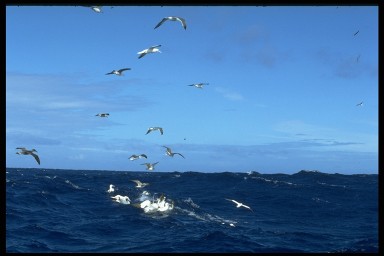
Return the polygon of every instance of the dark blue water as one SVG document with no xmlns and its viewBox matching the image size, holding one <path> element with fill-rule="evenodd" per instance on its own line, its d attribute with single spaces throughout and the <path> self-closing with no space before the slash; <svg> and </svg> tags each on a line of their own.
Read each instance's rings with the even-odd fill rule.
<svg viewBox="0 0 384 256">
<path fill-rule="evenodd" d="M 378 175 L 347 175 L 302 171 L 292 175 L 280 174 L 239 173 L 159 172 L 128 172 L 104 171 L 21 169 L 6 168 L 6 252 L 207 252 L 378 252 Z M 158 212 L 149 214 L 131 204 L 119 204 L 109 197 L 116 194 L 129 196 L 132 201 L 138 200 L 144 189 L 153 196 L 163 194 L 174 201 L 174 209 L 163 213 Z M 137 179 L 151 184 L 144 188 L 136 188 L 132 179 Z M 236 205 L 224 198 L 234 199 L 251 207 L 253 211 Z M 114 184 L 117 190 L 110 194 L 106 192 L 110 184 Z"/>
</svg>

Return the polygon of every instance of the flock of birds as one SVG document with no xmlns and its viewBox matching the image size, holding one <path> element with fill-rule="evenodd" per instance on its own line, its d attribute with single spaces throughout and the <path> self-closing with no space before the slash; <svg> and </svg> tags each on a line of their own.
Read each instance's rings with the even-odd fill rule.
<svg viewBox="0 0 384 256">
<path fill-rule="evenodd" d="M 134 206 L 142 209 L 146 212 L 164 211 L 173 209 L 173 201 L 170 203 L 166 202 L 166 197 L 162 194 L 158 200 L 156 201 L 145 200 L 139 204 L 135 204 Z M 165 17 L 153 28 L 156 29 L 166 22 L 169 21 L 179 21 L 181 24 L 185 31 L 187 28 L 186 20 L 184 18 L 175 16 L 168 16 L 170 17 Z M 160 49 L 161 45 L 155 45 L 141 51 L 137 52 L 139 59 L 151 53 L 161 53 Z M 35 149 L 29 150 L 23 147 L 18 147 L 19 152 L 15 153 L 21 155 L 32 155 L 40 166 L 40 159 Z M 124 204 L 130 204 L 132 200 L 127 196 L 115 195 L 110 197 L 116 201 L 116 202 Z M 131 70 L 131 68 L 122 68 L 106 73 L 106 75 L 113 75 L 122 76 L 125 71 Z M 178 155 L 183 158 L 186 158 L 181 153 L 173 152 L 171 148 L 166 146 L 161 146 L 167 149 L 165 153 L 167 156 L 174 157 L 174 155 Z M 132 161 L 143 158 L 147 159 L 147 154 L 133 154 L 128 159 Z M 164 132 L 162 127 L 149 127 L 145 135 L 146 135 L 154 131 L 159 131 L 162 136 Z M 140 165 L 145 165 L 147 170 L 152 171 L 159 162 L 149 163 L 147 162 Z M 252 210 L 249 206 L 243 204 L 232 199 L 225 199 L 234 203 L 235 203 L 237 208 L 242 207 Z M 135 182 L 137 188 L 142 188 L 149 185 L 149 183 L 142 182 L 138 180 L 131 180 Z M 201 89 L 210 83 L 193 83 L 186 86 L 192 86 Z M 82 6 L 90 8 L 97 13 L 102 13 L 102 6 Z M 109 113 L 99 113 L 94 116 L 105 118 L 109 116 Z M 115 192 L 115 186 L 111 183 L 107 192 L 111 193 Z"/>
</svg>

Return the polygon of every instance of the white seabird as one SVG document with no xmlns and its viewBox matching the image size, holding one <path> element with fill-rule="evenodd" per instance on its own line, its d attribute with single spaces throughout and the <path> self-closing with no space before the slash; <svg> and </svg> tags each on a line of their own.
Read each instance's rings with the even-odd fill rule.
<svg viewBox="0 0 384 256">
<path fill-rule="evenodd" d="M 106 74 L 107 75 L 114 74 L 119 76 L 124 75 L 121 73 L 127 70 L 131 70 L 131 68 L 121 68 L 123 69 L 115 70 L 114 70 Z"/>
<path fill-rule="evenodd" d="M 357 106 L 363 106 L 363 101 L 361 102 L 357 104 L 355 105 Z"/>
<path fill-rule="evenodd" d="M 169 16 L 171 17 L 166 17 L 161 20 L 155 27 L 154 29 L 158 28 L 160 26 L 166 21 L 179 21 L 184 29 L 186 30 L 187 27 L 186 22 L 184 18 L 173 16 Z"/>
<path fill-rule="evenodd" d="M 171 148 L 164 146 L 162 147 L 166 148 L 166 155 L 173 157 L 175 154 L 179 155 L 184 158 L 186 158 L 181 154 L 176 152 L 172 152 Z"/>
<path fill-rule="evenodd" d="M 149 127 L 146 133 L 147 134 L 153 131 L 158 130 L 160 131 L 161 135 L 163 135 L 163 128 L 159 127 Z"/>
<path fill-rule="evenodd" d="M 133 154 L 134 155 L 131 155 L 129 159 L 132 160 L 130 161 L 136 160 L 140 158 L 146 158 L 148 157 L 144 154 L 137 155 Z"/>
<path fill-rule="evenodd" d="M 188 86 L 196 86 L 194 87 L 198 88 L 202 89 L 204 85 L 208 85 L 210 83 L 198 83 L 194 84 L 186 85 Z"/>
<path fill-rule="evenodd" d="M 162 46 L 160 45 L 155 45 L 157 46 L 153 46 L 149 48 L 143 50 L 137 53 L 137 54 L 141 54 L 138 57 L 139 59 L 145 56 L 146 54 L 151 53 L 161 53 L 161 51 L 157 48 Z"/>
<path fill-rule="evenodd" d="M 108 117 L 109 115 L 109 113 L 99 113 L 94 116 L 104 117 Z"/>
<path fill-rule="evenodd" d="M 115 191 L 114 187 L 115 188 L 116 187 L 112 184 L 110 184 L 109 189 L 106 191 L 109 193 L 111 193 Z"/>
<path fill-rule="evenodd" d="M 146 165 L 146 169 L 150 171 L 154 170 L 155 165 L 159 162 L 154 162 L 156 163 L 151 164 L 153 163 L 144 163 L 140 165 Z"/>
<path fill-rule="evenodd" d="M 17 147 L 19 148 L 15 148 L 21 150 L 20 152 L 16 152 L 16 154 L 23 155 L 32 155 L 35 159 L 40 166 L 40 160 L 37 154 L 33 153 L 38 151 L 34 150 L 36 149 L 28 150 L 26 148 L 22 147 Z"/>
<path fill-rule="evenodd" d="M 130 204 L 130 198 L 127 196 L 125 196 L 117 195 L 110 198 L 115 199 L 116 202 L 124 204 Z"/>
<path fill-rule="evenodd" d="M 138 188 L 142 188 L 148 185 L 149 185 L 149 183 L 145 183 L 138 180 L 130 180 L 136 183 L 137 184 L 136 187 Z"/>
<path fill-rule="evenodd" d="M 249 206 L 245 205 L 242 203 L 236 201 L 232 199 L 226 199 L 225 197 L 226 200 L 234 202 L 234 203 L 238 205 L 236 205 L 237 208 L 242 207 L 244 207 L 252 211 L 253 213 L 253 211 Z"/>
</svg>

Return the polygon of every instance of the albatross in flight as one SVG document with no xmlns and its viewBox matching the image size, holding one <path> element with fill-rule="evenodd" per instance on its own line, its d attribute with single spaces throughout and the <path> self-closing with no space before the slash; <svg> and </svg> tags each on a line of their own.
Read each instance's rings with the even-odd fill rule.
<svg viewBox="0 0 384 256">
<path fill-rule="evenodd" d="M 186 158 L 181 154 L 176 152 L 172 152 L 171 148 L 164 146 L 162 147 L 166 148 L 166 155 L 173 157 L 175 154 L 179 155 L 184 158 Z"/>
<path fill-rule="evenodd" d="M 355 105 L 357 106 L 363 106 L 363 101 L 361 102 L 357 104 Z"/>
<path fill-rule="evenodd" d="M 37 154 L 33 153 L 38 151 L 34 150 L 36 149 L 28 150 L 26 148 L 22 147 L 17 147 L 19 148 L 15 148 L 21 150 L 20 152 L 16 152 L 16 154 L 23 155 L 32 155 L 35 159 L 40 166 L 40 160 Z"/>
<path fill-rule="evenodd" d="M 159 130 L 161 135 L 163 135 L 163 128 L 159 127 L 149 127 L 146 133 L 147 134 L 153 131 L 158 130 Z"/>
<path fill-rule="evenodd" d="M 140 165 L 146 165 L 146 169 L 150 171 L 154 170 L 155 165 L 159 162 L 156 162 L 152 164 L 150 163 L 144 163 Z"/>
<path fill-rule="evenodd" d="M 242 207 L 244 207 L 252 211 L 253 213 L 253 211 L 249 206 L 245 205 L 242 203 L 235 201 L 237 200 L 229 199 L 225 198 L 226 200 L 234 202 L 234 203 L 238 205 L 236 205 L 237 208 Z"/>
<path fill-rule="evenodd" d="M 142 188 L 148 185 L 149 185 L 149 183 L 145 183 L 138 180 L 130 180 L 136 183 L 137 184 L 136 187 L 138 188 Z"/>
<path fill-rule="evenodd" d="M 155 27 L 154 29 L 158 28 L 160 26 L 166 21 L 179 21 L 184 29 L 186 30 L 187 27 L 186 22 L 184 18 L 173 16 L 169 16 L 171 17 L 166 17 L 161 20 Z"/>
<path fill-rule="evenodd" d="M 104 117 L 108 117 L 109 115 L 109 113 L 99 113 L 94 116 Z"/>
<path fill-rule="evenodd" d="M 141 54 L 138 57 L 139 59 L 145 56 L 146 54 L 151 53 L 161 53 L 161 52 L 158 47 L 161 47 L 161 45 L 155 45 L 157 46 L 152 46 L 137 53 L 137 54 Z"/>
<path fill-rule="evenodd" d="M 134 155 L 131 155 L 129 159 L 132 160 L 130 161 L 136 160 L 140 158 L 146 158 L 148 157 L 144 154 L 137 155 L 133 154 Z"/>
<path fill-rule="evenodd" d="M 106 74 L 107 75 L 114 74 L 119 76 L 124 75 L 121 73 L 127 70 L 131 70 L 131 68 L 121 68 L 123 69 L 115 70 L 114 70 Z"/>
<path fill-rule="evenodd" d="M 204 85 L 208 85 L 210 83 L 199 83 L 195 84 L 191 84 L 186 86 L 196 86 L 194 87 L 198 88 L 202 89 Z"/>
</svg>

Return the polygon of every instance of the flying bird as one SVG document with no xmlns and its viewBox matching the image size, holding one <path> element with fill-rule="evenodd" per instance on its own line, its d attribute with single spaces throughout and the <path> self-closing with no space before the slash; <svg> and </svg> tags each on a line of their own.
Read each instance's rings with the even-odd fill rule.
<svg viewBox="0 0 384 256">
<path fill-rule="evenodd" d="M 236 208 L 243 207 L 247 208 L 253 212 L 253 211 L 249 206 L 245 205 L 242 203 L 236 201 L 232 199 L 226 199 L 225 197 L 226 200 L 234 202 L 236 205 L 237 203 L 236 207 L 238 207 Z"/>
<path fill-rule="evenodd" d="M 133 154 L 134 155 L 131 155 L 129 159 L 132 160 L 130 161 L 136 160 L 140 158 L 146 158 L 148 157 L 144 154 L 137 155 Z"/>
<path fill-rule="evenodd" d="M 102 13 L 102 6 L 82 6 L 84 7 L 91 8 L 94 12 L 98 13 Z"/>
<path fill-rule="evenodd" d="M 33 153 L 38 151 L 34 150 L 36 149 L 28 150 L 26 148 L 22 147 L 17 147 L 19 148 L 15 148 L 21 150 L 20 152 L 16 152 L 16 154 L 23 155 L 32 155 L 35 159 L 40 166 L 40 160 L 37 154 Z"/>
<path fill-rule="evenodd" d="M 173 157 L 175 154 L 179 155 L 184 158 L 186 158 L 181 154 L 176 152 L 172 152 L 171 148 L 164 146 L 162 147 L 166 148 L 166 155 Z"/>
<path fill-rule="evenodd" d="M 359 33 L 359 29 L 358 31 L 354 33 L 354 37 L 355 36 Z"/>
<path fill-rule="evenodd" d="M 131 70 L 131 68 L 121 68 L 123 69 L 115 70 L 114 70 L 106 74 L 107 75 L 114 74 L 119 76 L 124 75 L 121 73 L 127 70 Z"/>
<path fill-rule="evenodd" d="M 114 187 L 115 188 L 116 187 L 112 184 L 110 184 L 109 189 L 106 191 L 109 193 L 111 193 L 115 191 Z"/>
<path fill-rule="evenodd" d="M 159 162 L 156 162 L 152 164 L 150 163 L 144 163 L 140 165 L 146 165 L 146 169 L 150 171 L 154 170 L 155 165 Z"/>
<path fill-rule="evenodd" d="M 204 85 L 208 85 L 210 83 L 198 83 L 194 84 L 186 85 L 188 86 L 196 86 L 194 87 L 198 88 L 202 89 Z"/>
<path fill-rule="evenodd" d="M 109 115 L 109 113 L 99 113 L 94 116 L 104 117 L 108 117 Z"/>
<path fill-rule="evenodd" d="M 359 62 L 360 56 L 359 54 L 356 59 L 356 62 Z"/>
<path fill-rule="evenodd" d="M 355 105 L 357 106 L 363 106 L 363 101 L 361 102 L 357 104 Z"/>
<path fill-rule="evenodd" d="M 138 57 L 139 59 L 143 57 L 147 54 L 152 53 L 161 53 L 161 52 L 158 47 L 161 47 L 161 45 L 155 45 L 157 46 L 153 46 L 149 48 L 143 50 L 137 53 L 137 54 L 141 54 Z"/>
<path fill-rule="evenodd" d="M 184 18 L 173 16 L 169 16 L 171 17 L 166 17 L 161 20 L 155 27 L 154 29 L 158 28 L 160 26 L 166 21 L 179 21 L 184 29 L 186 30 L 187 27 L 186 22 Z"/>
<path fill-rule="evenodd" d="M 153 131 L 158 130 L 160 131 L 161 135 L 163 135 L 163 128 L 159 127 L 149 127 L 146 133 L 147 134 Z"/>
<path fill-rule="evenodd" d="M 144 183 L 138 180 L 130 180 L 136 183 L 137 184 L 136 187 L 138 188 L 142 188 L 150 184 L 148 183 Z"/>
</svg>

